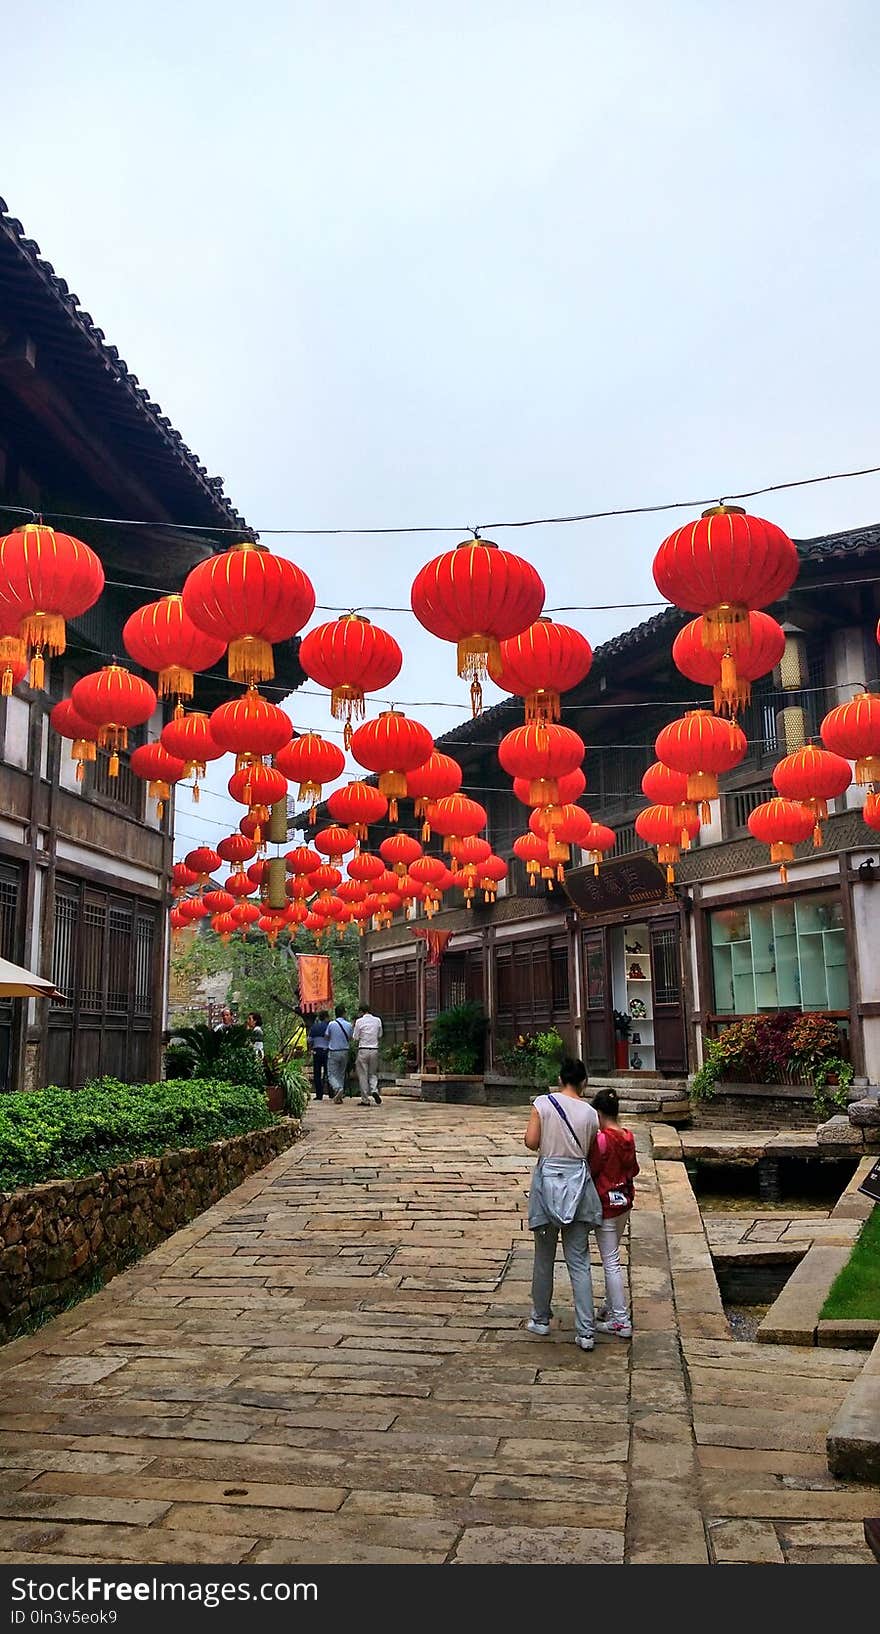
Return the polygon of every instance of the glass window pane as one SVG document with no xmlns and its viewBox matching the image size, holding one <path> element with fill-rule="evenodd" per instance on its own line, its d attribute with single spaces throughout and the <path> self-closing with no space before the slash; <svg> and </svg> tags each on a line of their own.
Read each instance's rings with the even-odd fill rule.
<svg viewBox="0 0 880 1634">
<path fill-rule="evenodd" d="M 846 942 L 840 894 L 829 892 L 739 909 L 722 909 L 710 915 L 715 1012 L 722 1015 L 747 1015 L 787 1008 L 807 1010 L 847 1010 L 849 1002 Z"/>
</svg>

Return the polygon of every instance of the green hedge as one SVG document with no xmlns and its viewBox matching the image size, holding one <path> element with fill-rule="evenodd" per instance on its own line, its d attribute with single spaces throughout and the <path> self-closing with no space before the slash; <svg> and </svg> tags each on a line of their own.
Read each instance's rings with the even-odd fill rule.
<svg viewBox="0 0 880 1634">
<path fill-rule="evenodd" d="M 52 1179 L 83 1175 L 140 1157 L 155 1156 L 174 1148 L 195 1147 L 271 1125 L 274 1121 L 262 1089 L 212 1080 L 171 1081 L 131 1086 L 106 1077 L 76 1090 L 50 1087 L 40 1091 L 0 1095 L 0 1191 Z"/>
</svg>

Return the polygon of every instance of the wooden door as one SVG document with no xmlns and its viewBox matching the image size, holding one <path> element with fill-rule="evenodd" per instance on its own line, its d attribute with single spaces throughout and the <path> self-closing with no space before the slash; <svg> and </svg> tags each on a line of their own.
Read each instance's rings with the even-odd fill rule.
<svg viewBox="0 0 880 1634">
<path fill-rule="evenodd" d="M 603 1072 L 611 1070 L 614 1064 L 610 964 L 607 932 L 603 927 L 583 932 L 582 944 L 584 1000 L 584 1043 L 587 1066 L 592 1070 Z"/>
<path fill-rule="evenodd" d="M 687 1071 L 687 1049 L 682 984 L 682 944 L 680 919 L 676 916 L 651 920 L 649 924 L 653 1005 L 655 1063 L 657 1072 L 684 1075 Z"/>
</svg>

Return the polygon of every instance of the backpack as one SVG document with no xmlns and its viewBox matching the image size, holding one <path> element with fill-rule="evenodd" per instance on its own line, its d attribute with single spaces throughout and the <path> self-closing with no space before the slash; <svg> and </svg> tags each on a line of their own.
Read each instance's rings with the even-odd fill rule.
<svg viewBox="0 0 880 1634">
<path fill-rule="evenodd" d="M 630 1131 L 609 1126 L 599 1132 L 596 1141 L 596 1170 L 593 1179 L 603 1207 L 603 1219 L 614 1218 L 632 1207 L 634 1200 L 634 1177 L 640 1172 L 636 1156 L 634 1137 Z"/>
</svg>

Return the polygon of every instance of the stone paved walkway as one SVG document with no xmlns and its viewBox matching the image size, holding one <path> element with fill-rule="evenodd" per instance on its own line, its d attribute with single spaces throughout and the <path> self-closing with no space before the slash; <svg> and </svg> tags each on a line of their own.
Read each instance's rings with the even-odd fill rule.
<svg viewBox="0 0 880 1634">
<path fill-rule="evenodd" d="M 823 1459 L 824 1432 L 864 1355 L 732 1343 L 705 1265 L 705 1238 L 679 1163 L 652 1164 L 645 1127 L 637 1131 L 643 1172 L 632 1230 L 632 1282 L 637 1333 L 632 1346 L 601 1338 L 591 1356 L 573 1347 L 568 1284 L 559 1282 L 559 1330 L 541 1341 L 524 1331 L 531 1252 L 523 1214 L 529 1162 L 520 1144 L 524 1112 L 424 1107 L 401 1100 L 364 1113 L 354 1104 L 310 1109 L 308 1138 L 88 1302 L 0 1352 L 0 1561 L 200 1563 L 442 1562 L 865 1561 L 860 1518 L 880 1512 L 880 1491 L 832 1482 Z"/>
</svg>

